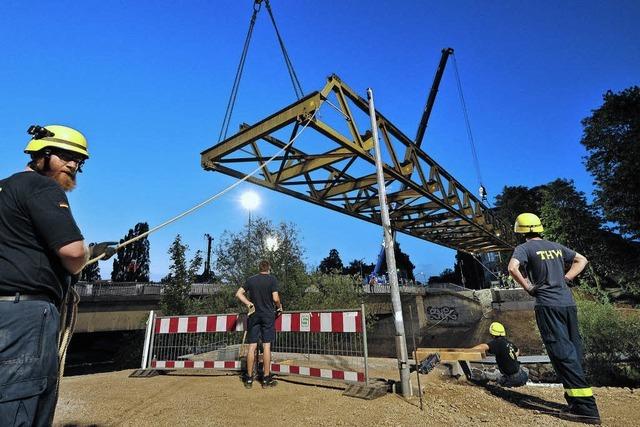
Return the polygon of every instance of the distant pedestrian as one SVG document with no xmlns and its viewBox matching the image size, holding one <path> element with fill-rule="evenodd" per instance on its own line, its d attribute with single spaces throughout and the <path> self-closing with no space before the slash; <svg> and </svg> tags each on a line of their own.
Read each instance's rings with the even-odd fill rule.
<svg viewBox="0 0 640 427">
<path fill-rule="evenodd" d="M 375 286 L 377 283 L 377 278 L 375 274 L 373 273 L 372 273 L 369 279 L 369 283 L 368 281 L 369 287 L 369 292 L 374 294 Z"/>
<path fill-rule="evenodd" d="M 506 338 L 506 331 L 503 325 L 498 322 L 493 322 L 490 326 L 489 330 L 493 339 L 487 343 L 478 344 L 473 348 L 495 356 L 498 369 L 489 371 L 474 370 L 473 380 L 482 382 L 485 381 L 494 381 L 499 385 L 503 387 L 519 387 L 525 385 L 528 380 L 529 375 L 527 369 L 521 366 L 518 360 L 519 350 L 515 344 Z"/>
<path fill-rule="evenodd" d="M 24 151 L 31 157 L 26 169 L 0 181 L 0 426 L 46 426 L 52 424 L 57 398 L 58 362 L 58 343 L 60 327 L 60 308 L 68 292 L 71 276 L 79 273 L 88 260 L 104 254 L 106 259 L 116 252 L 107 242 L 87 247 L 71 212 L 70 205 L 65 193 L 75 188 L 77 175 L 88 156 L 87 142 L 84 136 L 76 130 L 66 126 L 52 125 L 47 127 L 31 126 L 27 132 L 32 136 Z"/>
<path fill-rule="evenodd" d="M 515 220 L 514 231 L 524 235 L 526 242 L 516 247 L 508 266 L 511 276 L 531 295 L 536 299 L 535 312 L 537 324 L 543 341 L 556 373 L 563 383 L 568 408 L 561 413 L 561 417 L 568 420 L 600 425 L 601 421 L 593 392 L 586 380 L 582 364 L 583 355 L 582 342 L 579 332 L 576 303 L 566 281 L 571 281 L 586 268 L 588 261 L 584 256 L 560 244 L 542 239 L 543 227 L 539 218 L 531 213 L 522 213 Z M 565 264 L 571 264 L 569 270 L 565 272 Z"/>
<path fill-rule="evenodd" d="M 270 372 L 271 354 L 271 344 L 275 339 L 275 320 L 282 312 L 282 305 L 279 295 L 278 283 L 275 277 L 270 274 L 270 263 L 264 260 L 259 262 L 259 273 L 247 279 L 245 284 L 237 290 L 236 296 L 242 303 L 246 305 L 249 313 L 248 322 L 248 340 L 249 346 L 247 358 L 247 371 L 244 377 L 245 387 L 251 388 L 254 380 L 254 365 L 258 341 L 262 341 L 263 351 L 263 373 L 262 384 L 263 388 L 275 386 L 277 384 Z"/>
</svg>

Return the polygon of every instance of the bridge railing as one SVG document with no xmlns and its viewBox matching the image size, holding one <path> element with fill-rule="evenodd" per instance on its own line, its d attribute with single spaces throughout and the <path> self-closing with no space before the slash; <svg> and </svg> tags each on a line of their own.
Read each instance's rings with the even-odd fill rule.
<svg viewBox="0 0 640 427">
<path fill-rule="evenodd" d="M 81 297 L 86 297 L 127 296 L 162 295 L 165 284 L 155 283 L 123 282 L 80 282 L 74 285 L 75 289 Z M 446 283 L 439 283 L 426 286 L 401 284 L 399 287 L 400 293 L 407 294 L 423 294 L 425 290 L 434 289 L 447 289 L 455 291 L 463 291 L 468 289 L 457 285 Z M 213 295 L 219 292 L 222 287 L 231 285 L 217 284 L 193 283 L 191 287 L 190 295 L 197 296 Z M 366 294 L 390 294 L 390 284 L 380 283 L 374 285 L 362 284 L 362 291 Z"/>
<path fill-rule="evenodd" d="M 154 283 L 124 282 L 80 282 L 73 286 L 81 297 L 98 296 L 130 296 L 159 295 L 163 294 L 164 284 Z M 191 285 L 191 295 L 211 295 L 217 293 L 223 285 L 219 284 L 200 284 L 196 283 Z"/>
</svg>

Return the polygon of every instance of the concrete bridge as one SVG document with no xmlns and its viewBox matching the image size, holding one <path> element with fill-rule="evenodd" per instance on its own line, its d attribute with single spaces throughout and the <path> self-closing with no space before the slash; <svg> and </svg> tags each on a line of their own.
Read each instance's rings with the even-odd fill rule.
<svg viewBox="0 0 640 427">
<path fill-rule="evenodd" d="M 531 309 L 534 301 L 521 289 L 503 290 L 487 290 L 475 291 L 448 284 L 438 284 L 430 287 L 406 286 L 400 287 L 405 322 L 409 323 L 412 316 L 416 333 L 423 333 L 425 328 L 446 327 L 463 328 L 478 323 L 485 313 L 492 310 L 510 310 Z M 129 283 L 117 284 L 97 282 L 99 283 L 79 283 L 75 287 L 81 297 L 76 332 L 81 333 L 140 330 L 144 328 L 150 310 L 159 310 L 162 290 L 162 285 L 150 283 Z M 366 311 L 375 314 L 380 320 L 378 328 L 393 328 L 391 316 L 393 312 L 388 285 L 376 285 L 372 287 L 364 285 Z M 193 284 L 191 290 L 192 297 L 215 294 L 223 284 Z"/>
</svg>

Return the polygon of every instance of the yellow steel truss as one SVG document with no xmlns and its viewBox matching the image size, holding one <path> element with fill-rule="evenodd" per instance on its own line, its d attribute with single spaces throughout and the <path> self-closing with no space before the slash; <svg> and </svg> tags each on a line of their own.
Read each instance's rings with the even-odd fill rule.
<svg viewBox="0 0 640 427">
<path fill-rule="evenodd" d="M 241 179 L 258 165 L 263 165 L 273 154 L 287 145 L 298 133 L 302 124 L 307 122 L 315 111 L 326 105 L 333 107 L 321 111 L 311 120 L 307 131 L 257 175 L 247 179 L 253 183 L 373 223 L 380 224 L 380 217 L 371 131 L 361 132 L 356 121 L 368 124 L 368 103 L 333 74 L 320 92 L 314 92 L 252 126 L 244 125 L 238 133 L 201 153 L 201 162 L 204 170 L 217 171 Z M 381 140 L 386 148 L 383 169 L 386 182 L 392 227 L 397 231 L 451 248 L 471 253 L 511 250 L 516 240 L 511 228 L 497 219 L 487 207 L 381 114 L 375 111 Z"/>
</svg>

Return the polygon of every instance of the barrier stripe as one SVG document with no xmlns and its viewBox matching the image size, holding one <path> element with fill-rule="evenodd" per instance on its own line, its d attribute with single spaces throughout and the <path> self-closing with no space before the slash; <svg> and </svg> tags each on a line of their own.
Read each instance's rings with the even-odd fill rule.
<svg viewBox="0 0 640 427">
<path fill-rule="evenodd" d="M 316 368 L 292 365 L 276 364 L 272 362 L 271 371 L 275 373 L 286 374 L 292 374 L 326 379 L 341 380 L 353 382 L 365 382 L 364 373 L 360 372 L 337 370 Z"/>
<path fill-rule="evenodd" d="M 150 363 L 152 368 L 161 369 L 187 369 L 191 368 L 196 369 L 220 369 L 241 370 L 241 361 L 206 361 L 200 360 L 196 361 L 192 360 L 185 360 L 175 361 L 171 360 L 165 361 L 158 361 L 154 360 Z"/>
<path fill-rule="evenodd" d="M 362 333 L 362 317 L 360 311 L 349 311 L 347 312 L 320 312 L 298 313 L 284 313 L 276 319 L 275 326 L 276 332 L 307 332 L 314 333 L 323 332 L 346 333 Z M 243 321 L 244 317 L 237 314 L 230 314 L 226 315 L 191 316 L 173 317 L 157 317 L 154 329 L 155 334 L 167 334 L 244 331 L 245 327 Z"/>
<path fill-rule="evenodd" d="M 244 323 L 241 316 L 233 313 L 228 315 L 193 316 L 175 317 L 160 317 L 156 318 L 154 330 L 155 334 L 205 333 L 206 332 L 223 332 L 244 331 Z"/>
</svg>

